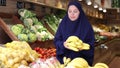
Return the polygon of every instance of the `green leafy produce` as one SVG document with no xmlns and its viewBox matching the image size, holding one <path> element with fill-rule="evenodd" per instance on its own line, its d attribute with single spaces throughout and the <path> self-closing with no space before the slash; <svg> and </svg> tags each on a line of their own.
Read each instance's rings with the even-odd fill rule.
<svg viewBox="0 0 120 68">
<path fill-rule="evenodd" d="M 36 27 L 35 26 L 31 26 L 30 30 L 32 33 L 36 33 L 37 31 Z"/>
<path fill-rule="evenodd" d="M 28 41 L 28 36 L 25 34 L 18 34 L 18 39 L 22 41 Z"/>
<path fill-rule="evenodd" d="M 25 26 L 28 28 L 30 28 L 33 24 L 33 20 L 30 18 L 25 18 L 27 19 L 23 19 L 25 20 L 23 21 Z"/>
<path fill-rule="evenodd" d="M 30 18 L 32 19 L 34 25 L 35 24 L 39 22 L 37 18 L 35 17 Z"/>
<path fill-rule="evenodd" d="M 32 33 L 29 33 L 28 36 L 28 42 L 34 42 L 38 39 L 37 38 L 36 34 Z"/>
<path fill-rule="evenodd" d="M 27 34 L 31 32 L 29 29 L 25 28 L 22 30 L 23 35 L 24 34 Z"/>
<path fill-rule="evenodd" d="M 49 39 L 49 34 L 48 36 L 47 32 L 43 31 L 44 32 L 37 32 L 36 34 L 37 36 L 39 41 L 44 41 Z"/>
<path fill-rule="evenodd" d="M 16 36 L 21 33 L 22 33 L 22 31 L 24 27 L 22 24 L 15 24 L 17 25 L 13 25 L 11 28 L 11 30 Z"/>
<path fill-rule="evenodd" d="M 24 18 L 28 18 L 36 16 L 36 14 L 26 9 L 19 9 L 18 12 L 20 16 Z"/>
</svg>

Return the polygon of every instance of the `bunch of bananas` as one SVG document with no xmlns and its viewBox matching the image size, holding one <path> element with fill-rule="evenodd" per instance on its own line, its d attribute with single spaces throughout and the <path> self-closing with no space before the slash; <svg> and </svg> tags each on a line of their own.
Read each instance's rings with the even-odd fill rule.
<svg viewBox="0 0 120 68">
<path fill-rule="evenodd" d="M 88 68 L 89 66 L 86 60 L 80 57 L 78 57 L 72 60 L 72 61 L 67 64 L 66 68 L 72 67 L 75 68 Z"/>
<path fill-rule="evenodd" d="M 90 67 L 88 63 L 84 58 L 78 57 L 72 60 L 69 58 L 64 57 L 63 60 L 64 58 L 64 68 L 109 68 L 105 63 L 97 63 L 93 66 L 91 67 L 91 65 Z M 63 67 L 62 66 L 62 68 L 63 68 Z"/>
<path fill-rule="evenodd" d="M 106 64 L 102 63 L 96 63 L 94 67 L 92 68 L 109 68 Z"/>
<path fill-rule="evenodd" d="M 78 51 L 82 49 L 86 50 L 90 49 L 90 45 L 86 43 L 82 43 L 84 42 L 81 40 L 76 36 L 72 36 L 68 37 L 68 39 L 66 41 L 66 46 L 70 49 L 74 51 Z"/>
</svg>

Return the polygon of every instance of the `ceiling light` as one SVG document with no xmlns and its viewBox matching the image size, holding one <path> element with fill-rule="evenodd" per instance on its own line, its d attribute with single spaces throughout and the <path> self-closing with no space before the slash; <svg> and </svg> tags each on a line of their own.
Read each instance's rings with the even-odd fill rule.
<svg viewBox="0 0 120 68">
<path fill-rule="evenodd" d="M 83 0 L 79 0 L 77 1 L 81 1 Z"/>
<path fill-rule="evenodd" d="M 98 8 L 98 5 L 96 4 L 95 3 L 94 8 Z"/>
<path fill-rule="evenodd" d="M 108 11 L 105 9 L 103 9 L 103 12 L 106 13 Z"/>
<path fill-rule="evenodd" d="M 90 0 L 88 3 L 87 1 L 87 5 L 91 5 L 92 3 Z"/>
<path fill-rule="evenodd" d="M 99 7 L 99 10 L 102 11 L 103 10 L 102 7 Z"/>
</svg>

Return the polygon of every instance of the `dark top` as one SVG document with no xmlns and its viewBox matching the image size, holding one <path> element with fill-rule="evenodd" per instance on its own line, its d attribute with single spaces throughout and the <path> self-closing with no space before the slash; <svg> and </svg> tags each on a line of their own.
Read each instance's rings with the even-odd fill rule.
<svg viewBox="0 0 120 68">
<path fill-rule="evenodd" d="M 76 21 L 72 21 L 68 18 L 68 14 L 64 15 L 66 16 L 64 17 L 59 25 L 58 29 L 55 35 L 54 42 L 56 49 L 57 59 L 61 62 L 59 63 L 63 63 L 63 57 L 65 56 L 70 58 L 73 59 L 77 57 L 84 57 L 82 58 L 86 59 L 90 66 L 92 65 L 94 56 L 94 41 L 95 41 L 94 37 L 94 33 L 91 25 L 88 21 L 88 20 L 85 15 L 83 11 L 79 2 L 73 1 L 75 2 L 70 2 L 68 6 L 69 7 L 70 5 L 74 5 L 79 9 L 80 13 L 79 17 Z M 84 43 L 88 43 L 90 46 L 90 50 L 84 50 L 77 52 L 70 50 L 66 49 L 63 44 L 69 36 L 71 36 L 74 35 L 80 38 Z"/>
</svg>

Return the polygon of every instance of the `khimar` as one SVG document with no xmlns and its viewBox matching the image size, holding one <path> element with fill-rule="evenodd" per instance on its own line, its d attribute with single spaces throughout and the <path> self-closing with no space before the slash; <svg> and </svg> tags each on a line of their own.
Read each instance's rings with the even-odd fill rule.
<svg viewBox="0 0 120 68">
<path fill-rule="evenodd" d="M 76 57 L 82 57 L 86 59 L 88 61 L 89 65 L 91 65 L 93 61 L 94 51 L 94 33 L 92 27 L 88 21 L 87 17 L 86 17 L 84 12 L 83 11 L 79 2 L 77 1 L 71 1 L 68 5 L 68 9 L 69 7 L 69 6 L 74 5 L 79 9 L 80 13 L 80 14 L 77 20 L 73 21 L 70 20 L 67 13 L 65 16 L 66 17 L 64 17 L 59 25 L 58 29 L 55 35 L 54 42 L 55 46 L 57 50 L 57 57 L 60 62 L 63 63 L 63 59 L 61 59 L 65 56 L 70 58 L 73 59 Z M 80 38 L 82 41 L 91 45 L 90 48 L 91 49 L 87 51 L 83 51 L 85 50 L 76 53 L 76 52 L 66 49 L 63 44 L 69 36 L 71 36 L 74 35 Z"/>
</svg>

